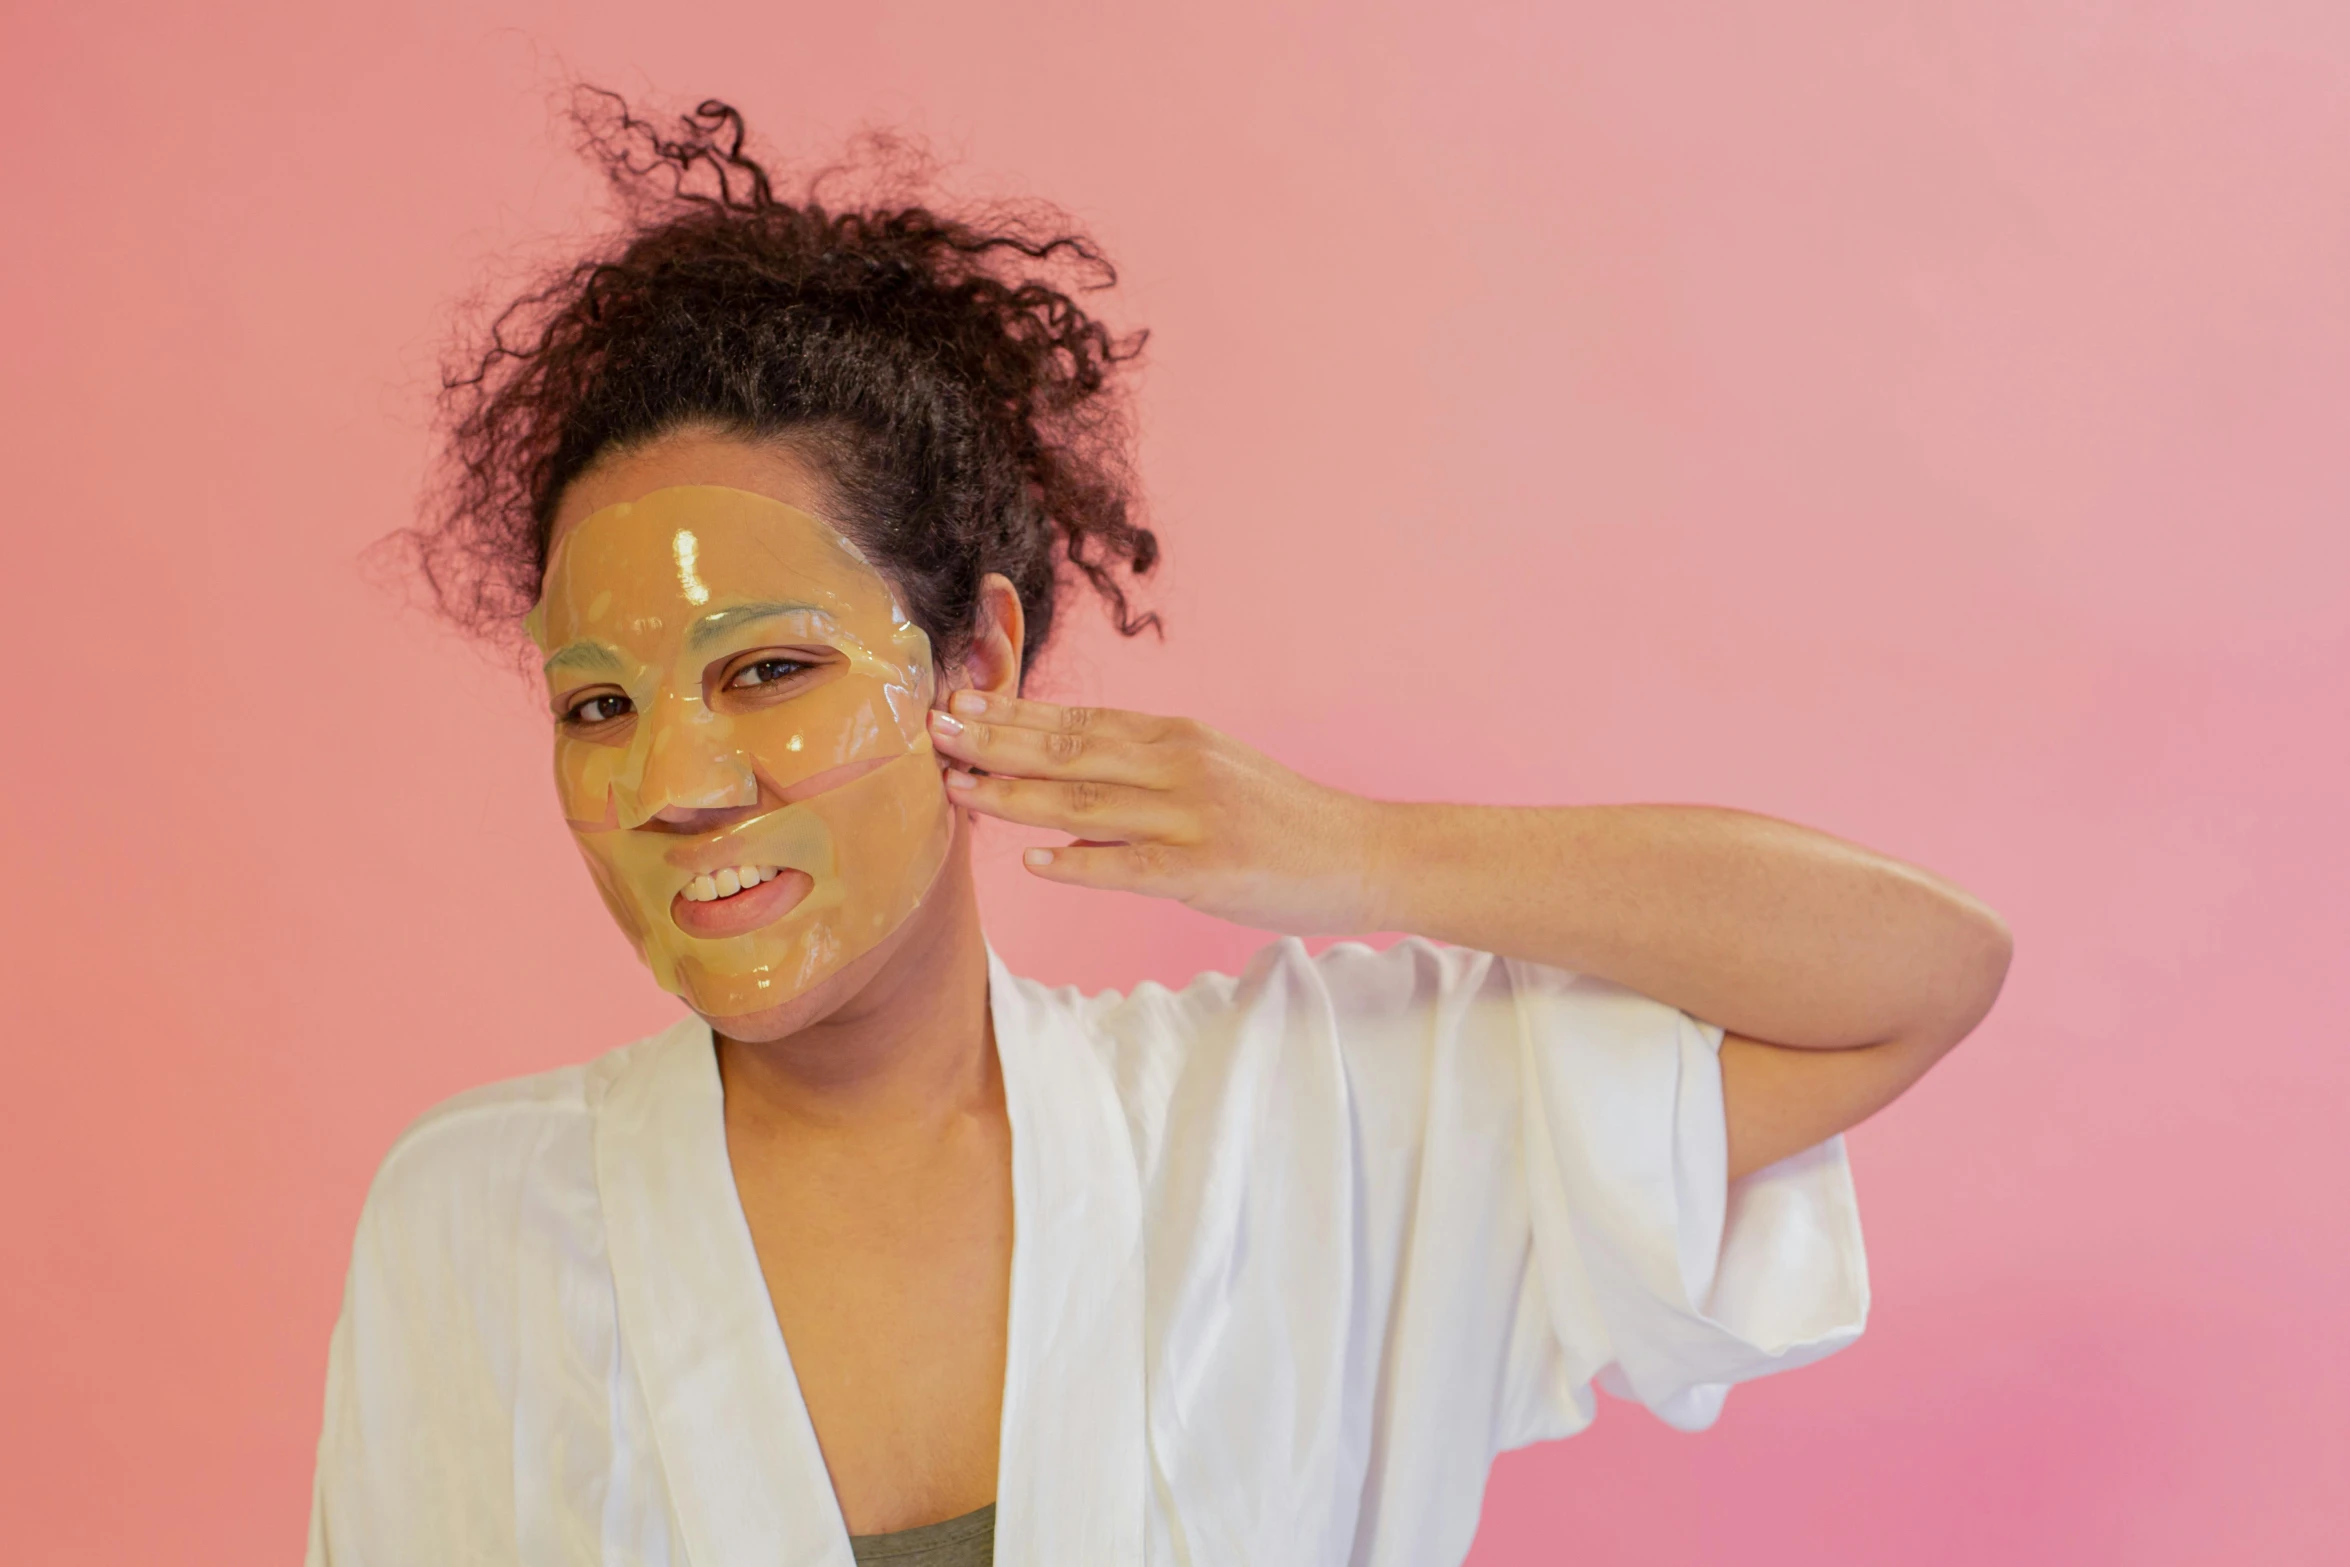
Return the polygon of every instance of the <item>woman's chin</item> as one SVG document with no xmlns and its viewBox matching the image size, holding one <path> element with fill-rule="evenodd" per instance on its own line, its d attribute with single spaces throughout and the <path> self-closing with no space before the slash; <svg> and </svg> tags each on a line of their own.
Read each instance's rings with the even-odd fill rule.
<svg viewBox="0 0 2350 1567">
<path fill-rule="evenodd" d="M 909 921 L 903 922 L 875 946 L 794 996 L 755 1011 L 720 1015 L 696 1010 L 719 1036 L 742 1043 L 761 1044 L 779 1041 L 825 1019 L 860 993 L 905 937 Z"/>
<path fill-rule="evenodd" d="M 718 1036 L 744 1043 L 769 1043 L 788 1037 L 827 1016 L 844 997 L 837 987 L 848 971 L 844 970 L 830 976 L 805 991 L 766 1008 L 746 1013 L 722 1015 L 699 1013 Z"/>
</svg>

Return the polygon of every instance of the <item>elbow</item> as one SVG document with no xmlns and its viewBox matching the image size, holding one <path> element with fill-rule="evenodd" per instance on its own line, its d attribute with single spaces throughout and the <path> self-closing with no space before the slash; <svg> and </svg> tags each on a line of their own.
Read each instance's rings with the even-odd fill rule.
<svg viewBox="0 0 2350 1567">
<path fill-rule="evenodd" d="M 1976 933 L 1976 954 L 1972 972 L 1979 1004 L 1976 1019 L 1988 1013 L 2001 991 L 2012 961 L 2014 946 L 2012 930 L 2001 916 L 1986 906 L 1974 902 L 1970 910 Z"/>
<path fill-rule="evenodd" d="M 1969 897 L 1961 900 L 1959 932 L 1953 941 L 1952 975 L 1947 994 L 1947 1020 L 1941 1030 L 1947 1050 L 1968 1036 L 1992 1010 L 2004 986 L 2013 956 L 2013 934 L 2005 920 L 1990 908 Z"/>
</svg>

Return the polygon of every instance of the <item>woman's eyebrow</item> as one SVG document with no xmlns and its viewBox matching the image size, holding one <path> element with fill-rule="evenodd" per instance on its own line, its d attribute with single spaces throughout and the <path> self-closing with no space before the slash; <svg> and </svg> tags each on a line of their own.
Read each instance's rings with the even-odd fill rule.
<svg viewBox="0 0 2350 1567">
<path fill-rule="evenodd" d="M 580 642 L 567 645 L 546 659 L 542 667 L 544 673 L 552 675 L 559 667 L 617 671 L 621 668 L 621 661 L 616 653 L 601 643 Z"/>
<path fill-rule="evenodd" d="M 732 606 L 703 616 L 688 630 L 688 647 L 698 650 L 720 639 L 738 626 L 766 619 L 795 614 L 824 614 L 818 606 L 797 602 L 770 601 Z"/>
</svg>

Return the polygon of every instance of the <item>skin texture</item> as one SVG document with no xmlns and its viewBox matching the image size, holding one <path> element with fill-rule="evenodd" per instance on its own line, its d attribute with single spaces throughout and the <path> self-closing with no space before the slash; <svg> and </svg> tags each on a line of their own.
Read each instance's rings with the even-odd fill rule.
<svg viewBox="0 0 2350 1567">
<path fill-rule="evenodd" d="M 1239 922 L 1293 934 L 1405 931 L 1610 978 L 1726 1028 L 1723 1068 L 1732 1179 L 1810 1146 L 1882 1109 L 1973 1028 L 1998 995 L 2010 944 L 1999 918 L 1946 882 L 1831 837 L 1748 813 L 1680 805 L 1506 809 L 1377 802 L 1320 786 L 1193 721 L 1020 699 L 1022 606 L 1007 580 L 989 576 L 968 654 L 942 669 L 930 730 L 956 810 L 955 837 L 933 893 L 883 942 L 808 991 L 764 1012 L 717 1020 L 730 1161 L 768 1285 L 850 1532 L 884 1532 L 955 1516 L 993 1500 L 1013 1227 L 1009 1130 L 988 1015 L 985 951 L 968 859 L 969 817 L 983 814 L 1071 833 L 1074 846 L 1031 854 L 1032 873 L 1077 886 L 1164 896 Z M 557 534 L 598 509 L 673 484 L 714 484 L 749 490 L 825 516 L 821 478 L 786 447 L 691 430 L 603 459 L 572 485 L 557 513 Z M 689 833 L 722 827 L 743 809 L 666 812 L 647 829 Z"/>
</svg>

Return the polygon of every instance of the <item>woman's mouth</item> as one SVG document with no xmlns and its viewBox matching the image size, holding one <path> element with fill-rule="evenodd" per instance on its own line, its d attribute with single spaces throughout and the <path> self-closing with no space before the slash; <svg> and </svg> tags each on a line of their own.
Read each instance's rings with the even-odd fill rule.
<svg viewBox="0 0 2350 1567">
<path fill-rule="evenodd" d="M 746 865 L 698 875 L 672 900 L 671 913 L 674 923 L 689 936 L 714 939 L 740 935 L 774 921 L 790 911 L 812 890 L 813 880 L 805 871 L 772 866 Z"/>
</svg>

